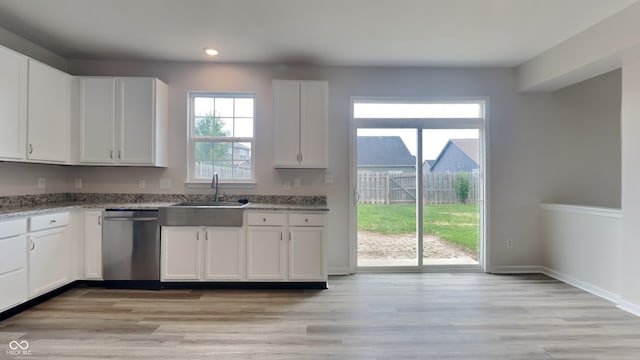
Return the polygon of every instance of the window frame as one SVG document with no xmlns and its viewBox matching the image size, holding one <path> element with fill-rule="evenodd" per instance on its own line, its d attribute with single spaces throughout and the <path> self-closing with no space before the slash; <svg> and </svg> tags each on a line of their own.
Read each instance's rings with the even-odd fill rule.
<svg viewBox="0 0 640 360">
<path fill-rule="evenodd" d="M 227 178 L 220 178 L 218 182 L 222 185 L 231 186 L 235 185 L 240 187 L 245 186 L 252 186 L 256 184 L 255 165 L 256 112 L 256 94 L 252 92 L 227 92 L 205 91 L 188 91 L 187 142 L 187 181 L 184 183 L 189 187 L 209 187 L 212 179 L 195 178 L 195 144 L 199 142 L 218 143 L 251 143 L 251 177 L 242 179 L 236 178 L 229 179 Z M 248 98 L 253 99 L 252 137 L 237 137 L 233 136 L 225 137 L 215 136 L 209 137 L 195 136 L 195 97 L 224 98 Z"/>
</svg>

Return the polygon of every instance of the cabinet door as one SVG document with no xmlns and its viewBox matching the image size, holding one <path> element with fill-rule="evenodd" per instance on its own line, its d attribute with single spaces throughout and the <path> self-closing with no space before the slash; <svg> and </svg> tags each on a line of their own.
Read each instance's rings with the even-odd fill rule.
<svg viewBox="0 0 640 360">
<path fill-rule="evenodd" d="M 242 280 L 243 256 L 244 247 L 243 244 L 243 232 L 241 227 L 208 227 L 205 236 L 205 280 Z"/>
<path fill-rule="evenodd" d="M 68 243 L 66 239 L 66 227 L 62 227 L 54 229 L 36 232 L 29 235 L 29 296 L 34 297 L 42 294 L 59 287 L 68 282 L 68 265 L 70 261 Z"/>
<path fill-rule="evenodd" d="M 299 165 L 300 143 L 300 81 L 293 81 L 277 80 L 273 82 L 274 96 L 274 114 L 275 130 L 274 167 L 296 167 Z"/>
<path fill-rule="evenodd" d="M 115 108 L 115 78 L 80 78 L 80 85 L 80 162 L 87 163 L 114 163 Z"/>
<path fill-rule="evenodd" d="M 26 300 L 28 296 L 27 279 L 27 235 L 19 235 L 6 238 L 0 238 L 0 312 Z"/>
<path fill-rule="evenodd" d="M 324 238 L 324 227 L 290 227 L 289 258 L 289 278 L 292 280 L 311 280 L 326 281 L 327 278 L 324 254 L 325 245 Z"/>
<path fill-rule="evenodd" d="M 28 134 L 27 138 L 28 144 L 27 159 L 56 162 L 68 162 L 70 155 L 70 118 L 71 96 L 71 76 L 58 70 L 29 59 L 28 76 Z"/>
<path fill-rule="evenodd" d="M 25 158 L 26 125 L 27 85 L 27 58 L 17 53 L 0 46 L 0 91 L 0 158 L 20 160 Z"/>
<path fill-rule="evenodd" d="M 283 227 L 257 226 L 249 226 L 247 229 L 247 280 L 281 280 L 285 279 L 286 259 L 285 247 L 283 245 Z"/>
<path fill-rule="evenodd" d="M 154 94 L 154 78 L 117 78 L 118 88 L 118 136 L 119 142 L 118 161 L 125 164 L 152 164 L 154 151 L 154 119 L 155 115 Z"/>
<path fill-rule="evenodd" d="M 327 134 L 328 112 L 328 83 L 323 81 L 301 81 L 300 100 L 300 111 L 301 115 L 300 120 L 300 165 L 304 167 L 321 168 L 327 168 Z"/>
<path fill-rule="evenodd" d="M 102 211 L 96 211 L 90 210 L 85 212 L 84 217 L 85 271 L 84 275 L 86 279 L 97 280 L 102 280 Z"/>
<path fill-rule="evenodd" d="M 197 227 L 162 227 L 161 236 L 161 281 L 196 281 L 201 279 L 201 240 L 204 236 Z"/>
</svg>

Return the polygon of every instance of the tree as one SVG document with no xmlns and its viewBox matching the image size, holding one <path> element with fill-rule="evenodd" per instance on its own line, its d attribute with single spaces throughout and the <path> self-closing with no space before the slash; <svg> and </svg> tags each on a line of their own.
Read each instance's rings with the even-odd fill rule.
<svg viewBox="0 0 640 360">
<path fill-rule="evenodd" d="M 456 175 L 455 182 L 454 180 L 456 194 L 459 200 L 464 204 L 468 198 L 469 193 L 470 189 L 470 182 L 468 173 L 464 172 L 461 172 Z"/>
<path fill-rule="evenodd" d="M 230 156 L 231 143 L 223 142 L 218 142 L 214 143 L 208 142 L 196 142 L 195 147 L 195 156 L 196 162 L 212 162 L 216 161 L 216 166 L 231 166 L 231 154 Z M 227 137 L 230 135 L 229 131 L 223 129 L 224 123 L 219 117 L 212 114 L 208 114 L 204 117 L 197 117 L 193 134 L 197 137 Z"/>
</svg>

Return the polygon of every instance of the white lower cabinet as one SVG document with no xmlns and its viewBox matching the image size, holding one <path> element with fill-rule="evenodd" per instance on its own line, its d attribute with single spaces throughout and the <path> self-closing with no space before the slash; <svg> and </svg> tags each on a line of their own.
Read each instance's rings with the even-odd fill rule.
<svg viewBox="0 0 640 360">
<path fill-rule="evenodd" d="M 204 266 L 205 270 L 204 275 L 205 280 L 243 280 L 244 236 L 244 232 L 242 228 L 234 227 L 207 227 L 205 233 L 205 259 Z"/>
<path fill-rule="evenodd" d="M 164 226 L 161 232 L 161 281 L 199 281 L 212 280 L 219 281 L 242 280 L 243 256 L 244 242 L 243 229 L 239 227 L 194 227 Z"/>
<path fill-rule="evenodd" d="M 28 298 L 28 288 L 27 249 L 27 218 L 11 220 L 0 222 L 0 312 L 21 303 Z"/>
<path fill-rule="evenodd" d="M 84 214 L 84 226 L 85 254 L 84 258 L 85 262 L 84 271 L 84 278 L 90 280 L 103 280 L 102 271 L 102 210 L 87 210 Z"/>
<path fill-rule="evenodd" d="M 68 212 L 30 217 L 30 224 L 28 262 L 29 266 L 29 297 L 34 297 L 55 289 L 69 282 L 69 277 L 70 251 L 67 231 L 67 227 L 69 216 Z"/>
<path fill-rule="evenodd" d="M 284 245 L 284 227 L 280 226 L 249 226 L 247 229 L 247 280 L 265 280 L 280 281 L 286 279 L 286 248 Z"/>
<path fill-rule="evenodd" d="M 161 232 L 161 281 L 234 281 L 279 282 L 285 281 L 300 282 L 327 282 L 325 227 L 325 214 L 313 214 L 278 212 L 262 212 L 254 211 L 245 213 L 245 227 L 163 226 Z"/>
<path fill-rule="evenodd" d="M 289 235 L 290 239 L 289 246 L 289 279 L 293 280 L 318 281 L 326 281 L 327 277 L 325 254 L 324 227 L 305 227 L 293 226 L 289 228 Z"/>
<path fill-rule="evenodd" d="M 327 281 L 325 241 L 325 214 L 273 213 L 256 212 L 247 214 L 247 280 L 296 281 Z"/>
</svg>

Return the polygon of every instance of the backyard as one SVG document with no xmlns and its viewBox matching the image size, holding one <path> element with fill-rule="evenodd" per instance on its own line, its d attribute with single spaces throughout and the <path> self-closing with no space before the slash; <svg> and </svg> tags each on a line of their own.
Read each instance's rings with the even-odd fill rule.
<svg viewBox="0 0 640 360">
<path fill-rule="evenodd" d="M 390 259 L 399 256 L 410 257 L 415 257 L 416 209 L 415 204 L 392 204 L 388 205 L 366 204 L 359 204 L 358 212 L 359 253 L 362 247 L 370 256 L 383 256 L 387 254 Z M 466 256 L 477 260 L 479 241 L 479 212 L 478 205 L 472 204 L 431 204 L 424 206 L 424 257 L 455 257 Z M 366 243 L 360 243 L 361 236 L 365 239 Z M 373 235 L 374 240 L 370 241 Z"/>
</svg>

